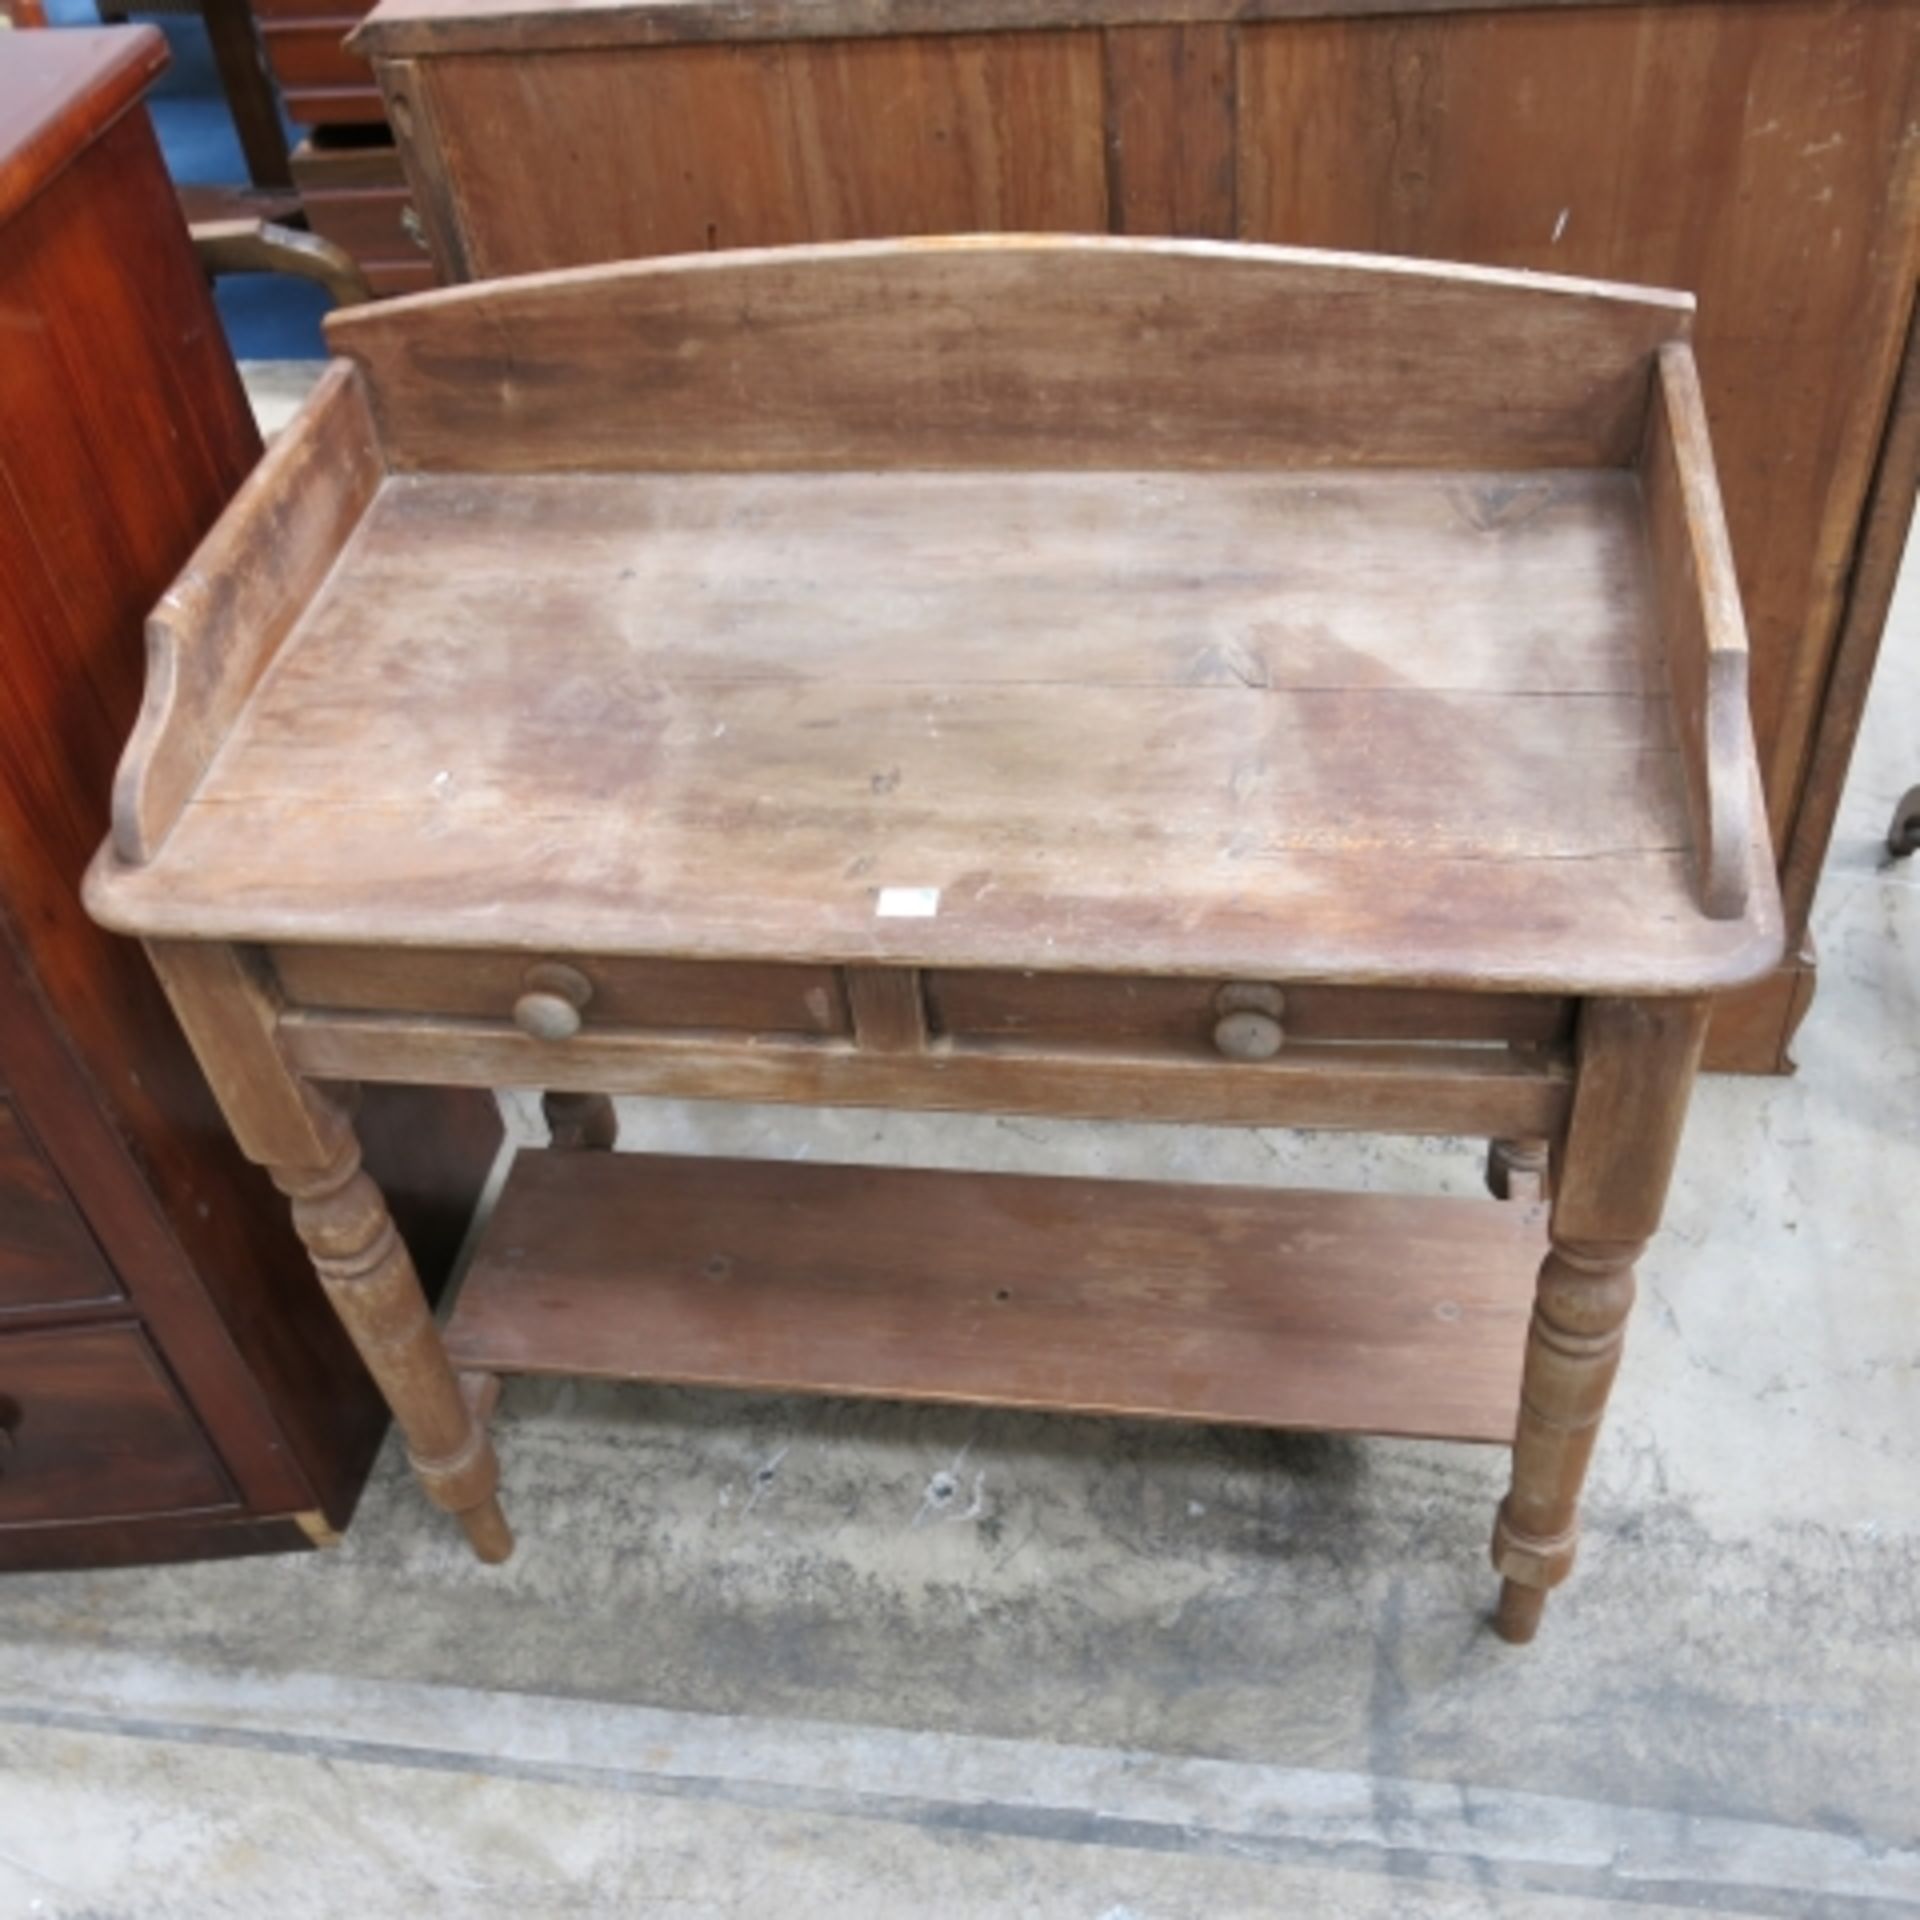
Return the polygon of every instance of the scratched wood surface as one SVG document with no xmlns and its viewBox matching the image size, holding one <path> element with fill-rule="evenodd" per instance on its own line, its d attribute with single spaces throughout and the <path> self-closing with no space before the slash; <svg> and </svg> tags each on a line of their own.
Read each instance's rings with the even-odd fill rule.
<svg viewBox="0 0 1920 1920">
<path fill-rule="evenodd" d="M 971 1402 L 1501 1442 L 1510 1439 L 1543 1222 L 1540 1209 L 1489 1202 L 614 1155 L 526 1154 L 515 1163 L 446 1334 L 455 1366 L 486 1372 L 534 1372 Z"/>
<path fill-rule="evenodd" d="M 331 345 L 360 364 L 389 463 L 404 470 L 519 472 L 921 468 L 1553 467 L 1627 464 L 1641 441 L 1653 351 L 1687 334 L 1693 307 L 1686 294 L 1435 264 L 1275 248 L 1062 236 L 965 236 L 646 260 L 470 287 L 337 313 L 325 323 Z"/>
<path fill-rule="evenodd" d="M 1649 614 L 1635 490 L 1628 475 L 911 475 L 391 479 L 153 863 L 104 876 L 95 904 L 147 932 L 808 960 L 860 959 L 1520 986 L 1677 985 L 1762 969 L 1774 956 L 1765 920 L 1714 924 L 1694 910 L 1685 787 Z M 889 918 L 890 888 L 938 888 L 932 917 Z"/>
</svg>

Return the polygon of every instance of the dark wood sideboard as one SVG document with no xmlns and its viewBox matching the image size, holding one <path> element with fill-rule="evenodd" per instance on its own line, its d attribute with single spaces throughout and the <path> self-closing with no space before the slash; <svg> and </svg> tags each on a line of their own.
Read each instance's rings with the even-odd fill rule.
<svg viewBox="0 0 1920 1920">
<path fill-rule="evenodd" d="M 1769 979 L 1720 1004 L 1708 1064 L 1777 1071 L 1813 986 L 1806 925 L 1920 473 L 1919 379 L 1896 397 L 1920 262 L 1920 0 L 1638 0 L 1583 6 L 1528 0 L 1067 0 L 543 0 L 382 0 L 351 43 L 372 57 L 442 277 L 484 278 L 631 256 L 949 230 L 1057 230 L 1233 238 L 1550 270 L 1695 291 L 1701 302 L 1697 346 L 1752 638 L 1754 717 L 1789 922 L 1790 960 Z"/>
<path fill-rule="evenodd" d="M 157 32 L 144 28 L 0 34 L 0 749 L 0 1569 L 101 1564 L 307 1546 L 345 1525 L 386 1418 L 267 1182 L 239 1157 L 138 945 L 102 934 L 81 911 L 77 884 L 106 824 L 115 764 L 142 697 L 144 620 L 259 457 L 259 439 L 140 99 L 167 56 Z M 406 1196 L 411 1244 L 443 1276 L 500 1139 L 497 1115 L 485 1096 L 374 1096 L 361 1117 Z"/>
</svg>

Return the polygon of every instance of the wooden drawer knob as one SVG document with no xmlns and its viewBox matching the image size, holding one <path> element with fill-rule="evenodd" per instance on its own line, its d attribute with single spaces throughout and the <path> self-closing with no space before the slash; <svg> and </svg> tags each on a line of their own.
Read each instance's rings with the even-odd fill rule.
<svg viewBox="0 0 1920 1920">
<path fill-rule="evenodd" d="M 1215 999 L 1217 1018 L 1212 1037 L 1216 1050 L 1228 1060 L 1258 1062 L 1273 1059 L 1283 1049 L 1284 1033 L 1281 1018 L 1285 1000 L 1279 988 L 1261 983 L 1235 983 L 1221 988 Z"/>
<path fill-rule="evenodd" d="M 543 963 L 530 968 L 524 977 L 523 990 L 513 1006 L 513 1020 L 522 1031 L 539 1041 L 561 1042 L 580 1032 L 583 1011 L 592 997 L 592 986 L 586 976 L 573 967 L 556 963 Z"/>
</svg>

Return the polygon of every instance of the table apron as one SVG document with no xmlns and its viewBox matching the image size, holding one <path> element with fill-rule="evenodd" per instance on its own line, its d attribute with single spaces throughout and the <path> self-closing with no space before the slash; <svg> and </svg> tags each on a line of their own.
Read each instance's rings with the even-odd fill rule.
<svg viewBox="0 0 1920 1920">
<path fill-rule="evenodd" d="M 877 1054 L 842 1041 L 588 1032 L 559 1043 L 541 1042 L 498 1024 L 289 1010 L 279 1018 L 280 1041 L 291 1065 L 313 1078 L 491 1087 L 834 1106 L 982 1112 L 1072 1118 L 1348 1129 L 1493 1138 L 1558 1136 L 1572 1095 L 1571 1069 L 1558 1054 L 1523 1054 L 1495 1047 L 1446 1045 L 1300 1044 L 1260 1064 L 1005 1045 L 938 1044 L 916 1054 Z"/>
</svg>

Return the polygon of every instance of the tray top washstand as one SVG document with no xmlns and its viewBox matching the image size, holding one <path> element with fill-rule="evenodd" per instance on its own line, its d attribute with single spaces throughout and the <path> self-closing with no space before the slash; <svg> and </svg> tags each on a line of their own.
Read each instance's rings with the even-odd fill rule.
<svg viewBox="0 0 1920 1920">
<path fill-rule="evenodd" d="M 485 1418 L 501 1374 L 542 1371 L 986 1402 L 1511 1442 L 1514 1481 L 1495 1528 L 1501 1631 L 1524 1640 L 1574 1557 L 1576 1503 L 1633 1295 L 1633 1262 L 1658 1223 L 1712 993 L 1764 974 L 1783 944 L 1746 705 L 1746 646 L 1680 295 L 1519 274 L 1208 243 L 988 237 L 675 258 L 489 283 L 334 317 L 336 362 L 154 618 L 149 692 L 87 896 L 98 918 L 144 939 L 243 1148 L 285 1189 L 323 1280 L 391 1402 L 422 1480 L 488 1559 L 510 1551 Z M 1493 1184 L 1546 1205 L 546 1153 L 520 1156 L 445 1331 L 431 1320 L 335 1085 L 359 1080 L 546 1087 L 557 1141 L 610 1145 L 610 1093 L 1462 1134 L 1494 1141 Z"/>
</svg>

